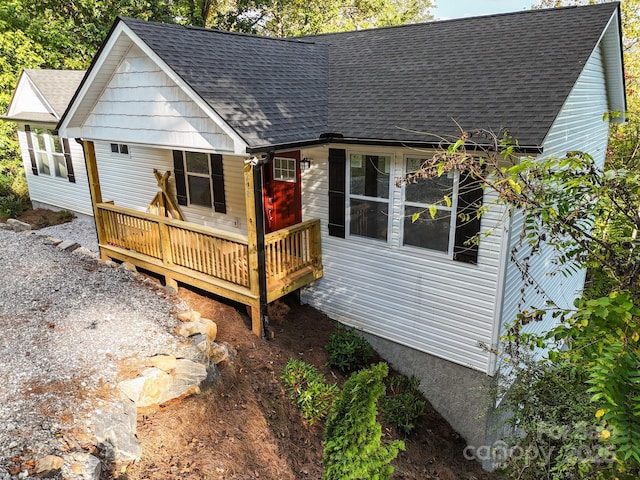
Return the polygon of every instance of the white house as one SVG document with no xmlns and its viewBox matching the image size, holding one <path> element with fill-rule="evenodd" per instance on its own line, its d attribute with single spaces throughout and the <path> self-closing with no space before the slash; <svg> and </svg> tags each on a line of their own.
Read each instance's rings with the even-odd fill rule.
<svg viewBox="0 0 640 480">
<path fill-rule="evenodd" d="M 6 115 L 0 118 L 16 122 L 18 126 L 18 137 L 31 200 L 35 209 L 39 207 L 56 210 L 68 210 L 81 215 L 93 215 L 87 179 L 82 146 L 73 139 L 58 136 L 55 132 L 56 125 L 69 103 L 84 75 L 85 71 L 24 69 L 21 74 Z"/>
<path fill-rule="evenodd" d="M 491 422 L 488 390 L 498 365 L 494 354 L 479 345 L 497 347 L 501 331 L 522 306 L 540 301 L 534 290 L 525 285 L 510 254 L 520 234 L 521 217 L 494 208 L 480 221 L 460 222 L 459 212 L 493 198 L 460 174 L 409 186 L 395 182 L 427 156 L 443 138 L 456 138 L 456 122 L 469 130 L 480 128 L 509 133 L 519 141 L 522 154 L 559 155 L 578 148 L 604 162 L 609 124 L 602 114 L 626 109 L 618 3 L 515 13 L 291 39 L 277 39 L 118 18 L 57 128 L 62 136 L 84 140 L 90 174 L 96 181 L 93 193 L 102 253 L 105 257 L 127 260 L 164 275 L 168 283 L 187 282 L 252 306 L 254 332 L 265 331 L 263 304 L 299 288 L 302 301 L 365 333 L 377 349 L 402 372 L 417 375 L 429 400 L 472 445 L 485 443 Z M 584 285 L 584 271 L 569 277 L 553 275 L 547 252 L 535 257 L 530 273 L 558 305 L 570 304 Z M 144 213 L 158 188 L 152 169 L 172 173 L 170 185 L 185 221 Z M 435 221 L 410 222 L 411 214 L 432 205 L 445 191 L 452 192 L 452 206 L 438 205 Z M 477 247 L 465 242 L 479 231 L 483 234 Z"/>
</svg>

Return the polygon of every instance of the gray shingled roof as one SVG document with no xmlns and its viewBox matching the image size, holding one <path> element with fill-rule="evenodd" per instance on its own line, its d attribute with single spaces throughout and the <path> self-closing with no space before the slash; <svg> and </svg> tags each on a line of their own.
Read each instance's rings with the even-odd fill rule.
<svg viewBox="0 0 640 480">
<path fill-rule="evenodd" d="M 432 137 L 409 130 L 447 136 L 458 134 L 454 120 L 466 129 L 485 128 L 500 132 L 506 129 L 524 146 L 540 146 L 618 4 L 610 4 L 549 10 L 539 10 L 283 40 L 128 19 L 123 21 L 253 147 L 317 139 L 326 132 L 342 134 L 345 138 L 410 142 L 429 141 Z"/>
<path fill-rule="evenodd" d="M 617 2 L 593 6 L 531 11 L 436 22 L 383 29 L 316 36 L 307 39 L 330 46 L 329 129 L 346 137 L 413 140 L 424 140 L 424 135 L 403 131 L 398 128 L 443 135 L 455 135 L 459 133 L 453 119 L 467 130 L 482 128 L 498 133 L 505 129 L 524 146 L 540 146 L 617 6 Z"/>
<path fill-rule="evenodd" d="M 57 122 L 63 114 L 68 106 L 74 94 L 84 77 L 85 71 L 44 69 L 24 69 L 22 74 L 27 76 L 44 99 L 54 111 L 53 114 L 38 112 L 17 112 L 10 116 L 2 116 L 2 118 L 17 120 L 43 122 Z"/>
<path fill-rule="evenodd" d="M 158 55 L 251 146 L 303 141 L 316 138 L 327 126 L 327 60 L 326 47 L 303 42 L 232 33 L 200 28 L 154 23 L 126 18 L 122 20 Z"/>
<path fill-rule="evenodd" d="M 45 99 L 54 110 L 58 118 L 62 116 L 85 74 L 84 70 L 77 70 L 25 69 L 24 72 L 34 84 Z"/>
</svg>

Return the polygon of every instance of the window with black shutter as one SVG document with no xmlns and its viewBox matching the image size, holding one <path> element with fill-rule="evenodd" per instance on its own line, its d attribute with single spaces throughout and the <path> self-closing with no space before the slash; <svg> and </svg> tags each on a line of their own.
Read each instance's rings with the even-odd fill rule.
<svg viewBox="0 0 640 480">
<path fill-rule="evenodd" d="M 174 175 L 176 183 L 176 191 L 178 204 L 188 206 L 196 206 L 210 208 L 219 213 L 226 213 L 226 203 L 224 185 L 223 160 L 222 155 L 187 151 L 173 151 L 174 169 Z"/>
</svg>

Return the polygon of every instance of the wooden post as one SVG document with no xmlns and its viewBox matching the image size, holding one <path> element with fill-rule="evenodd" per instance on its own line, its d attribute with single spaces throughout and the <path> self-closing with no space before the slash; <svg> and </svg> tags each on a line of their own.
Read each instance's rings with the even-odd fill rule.
<svg viewBox="0 0 640 480">
<path fill-rule="evenodd" d="M 97 235 L 99 244 L 105 244 L 105 234 L 104 227 L 98 206 L 99 203 L 102 203 L 102 196 L 98 171 L 94 144 L 92 141 L 84 140 L 83 143 L 83 147 L 89 186 L 93 209 Z M 107 259 L 102 253 L 102 249 L 100 249 L 103 259 Z"/>
<path fill-rule="evenodd" d="M 261 169 L 258 165 L 254 166 L 250 163 L 245 163 L 244 170 L 244 180 L 247 220 L 249 275 L 250 288 L 253 295 L 257 297 L 256 301 L 251 305 L 252 332 L 258 336 L 268 337 L 267 297 L 264 243 L 264 225 L 262 204 Z"/>
</svg>

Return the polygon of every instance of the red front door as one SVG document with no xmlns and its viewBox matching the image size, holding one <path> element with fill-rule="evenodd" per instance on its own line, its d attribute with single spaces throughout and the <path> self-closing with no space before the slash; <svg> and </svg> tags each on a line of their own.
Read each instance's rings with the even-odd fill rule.
<svg viewBox="0 0 640 480">
<path fill-rule="evenodd" d="M 302 222 L 301 201 L 301 183 L 300 160 L 300 151 L 277 153 L 272 162 L 263 167 L 263 188 L 265 215 L 265 231 L 269 233 Z"/>
</svg>

